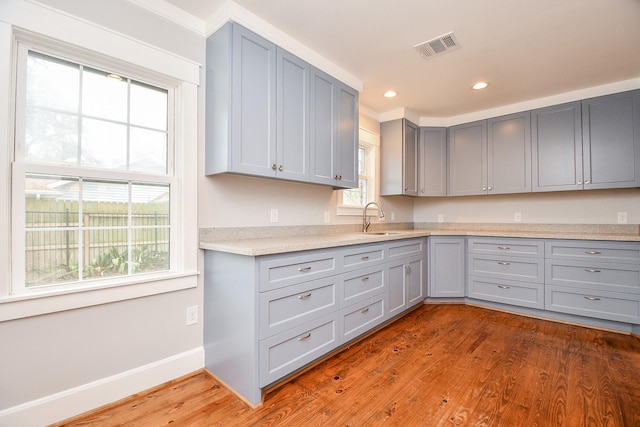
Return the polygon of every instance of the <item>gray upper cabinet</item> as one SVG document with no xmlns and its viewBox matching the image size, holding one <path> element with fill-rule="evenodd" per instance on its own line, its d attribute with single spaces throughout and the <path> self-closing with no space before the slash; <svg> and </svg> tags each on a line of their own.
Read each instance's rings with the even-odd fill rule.
<svg viewBox="0 0 640 427">
<path fill-rule="evenodd" d="M 312 68 L 309 64 L 236 23 L 227 23 L 207 39 L 206 143 L 205 174 L 210 175 L 224 173 L 234 173 L 325 184 L 348 188 L 357 187 L 358 93 L 335 79 Z M 322 74 L 323 85 L 317 81 Z"/>
<path fill-rule="evenodd" d="M 384 196 L 389 195 L 407 195 L 414 196 L 418 195 L 418 126 L 403 118 L 381 123 L 381 177 L 380 194 Z"/>
<path fill-rule="evenodd" d="M 275 176 L 276 171 L 271 167 L 276 161 L 276 45 L 233 23 L 228 23 L 207 39 L 206 148 L 206 160 L 205 173 L 209 175 L 219 173 L 230 172 L 263 176 Z"/>
<path fill-rule="evenodd" d="M 418 148 L 418 196 L 423 196 L 427 197 L 431 196 L 440 197 L 446 196 L 447 192 L 447 129 L 443 127 L 421 127 Z"/>
<path fill-rule="evenodd" d="M 549 191 L 576 190 L 582 188 L 582 143 L 581 106 L 579 101 L 532 110 L 532 148 L 533 154 L 532 165 L 533 191 Z"/>
<path fill-rule="evenodd" d="M 640 90 L 609 95 L 540 109 L 532 111 L 533 181 L 533 191 L 551 191 L 634 187 L 640 186 Z"/>
<path fill-rule="evenodd" d="M 530 125 L 530 111 L 489 119 L 487 127 L 488 134 L 487 143 L 487 159 L 488 163 L 487 172 L 487 189 L 490 194 L 522 193 L 531 191 L 531 148 Z"/>
<path fill-rule="evenodd" d="M 358 148 L 358 96 L 357 92 L 325 73 L 312 67 L 311 72 L 310 117 L 310 181 L 315 183 L 331 185 L 337 188 L 358 188 L 357 152 Z"/>
<path fill-rule="evenodd" d="M 633 91 L 589 99 L 582 101 L 582 120 L 584 179 L 584 189 L 590 189 L 640 187 L 640 91 Z"/>
<path fill-rule="evenodd" d="M 448 136 L 449 184 L 448 195 L 453 196 L 487 194 L 487 122 L 481 121 L 458 125 L 450 127 Z"/>
</svg>

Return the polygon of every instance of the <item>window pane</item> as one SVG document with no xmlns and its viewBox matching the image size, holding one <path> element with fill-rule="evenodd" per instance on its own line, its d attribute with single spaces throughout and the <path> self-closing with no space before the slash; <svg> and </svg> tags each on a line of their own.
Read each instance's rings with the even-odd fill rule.
<svg viewBox="0 0 640 427">
<path fill-rule="evenodd" d="M 130 132 L 130 165 L 129 169 L 132 171 L 165 174 L 167 173 L 167 138 L 165 132 L 155 131 L 131 127 Z"/>
<path fill-rule="evenodd" d="M 132 82 L 131 87 L 131 124 L 152 128 L 159 130 L 167 130 L 167 105 L 168 99 L 166 90 L 164 90 L 139 83 Z"/>
<path fill-rule="evenodd" d="M 83 114 L 100 118 L 119 121 L 126 122 L 128 110 L 127 103 L 127 83 L 126 81 L 108 77 L 108 73 L 85 68 L 83 74 L 82 99 L 82 110 Z"/>
<path fill-rule="evenodd" d="M 169 235 L 170 231 L 169 210 L 170 194 L 168 185 L 157 185 L 135 184 L 132 187 L 132 202 L 133 225 L 138 228 L 133 230 L 132 267 L 138 272 L 169 270 Z"/>
<path fill-rule="evenodd" d="M 49 112 L 42 109 L 28 108 L 26 118 L 25 141 L 25 157 L 27 161 L 41 161 L 76 164 L 78 155 L 78 117 L 60 113 Z"/>
<path fill-rule="evenodd" d="M 79 181 L 73 178 L 53 177 L 38 175 L 27 175 L 25 185 L 25 217 L 26 221 L 25 248 L 25 275 L 27 287 L 44 284 L 59 283 L 78 280 L 78 250 L 79 246 L 78 219 Z"/>
<path fill-rule="evenodd" d="M 127 166 L 127 127 L 124 125 L 107 122 L 100 120 L 84 119 L 82 123 L 82 132 L 81 151 L 82 165 L 89 166 L 94 166 L 103 168 L 124 170 Z"/>
<path fill-rule="evenodd" d="M 27 106 L 36 106 L 76 113 L 79 107 L 79 86 L 80 71 L 78 65 L 63 61 L 33 52 L 29 52 L 27 60 Z"/>
<path fill-rule="evenodd" d="M 359 175 L 365 175 L 367 174 L 366 167 L 366 150 L 360 146 L 359 150 L 358 155 L 359 153 L 358 161 Z"/>
</svg>

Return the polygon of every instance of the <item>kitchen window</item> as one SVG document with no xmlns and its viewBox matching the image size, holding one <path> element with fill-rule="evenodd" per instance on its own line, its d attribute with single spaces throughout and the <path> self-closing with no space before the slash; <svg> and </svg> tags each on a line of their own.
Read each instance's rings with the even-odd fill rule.
<svg viewBox="0 0 640 427">
<path fill-rule="evenodd" d="M 362 215 L 362 208 L 369 202 L 378 200 L 379 190 L 377 177 L 379 169 L 378 163 L 379 141 L 379 136 L 372 133 L 364 129 L 360 129 L 360 139 L 358 153 L 358 164 L 359 186 L 358 188 L 343 190 L 337 192 L 337 197 L 338 215 Z"/>
<path fill-rule="evenodd" d="M 55 289 L 66 290 L 96 285 L 123 284 L 123 280 L 146 275 L 162 276 L 177 269 L 175 219 L 177 190 L 174 166 L 174 86 L 143 76 L 130 77 L 127 73 L 92 64 L 80 55 L 59 54 L 55 49 L 45 48 L 26 42 L 17 42 L 17 57 L 14 161 L 12 165 L 12 277 L 10 295 Z"/>
</svg>

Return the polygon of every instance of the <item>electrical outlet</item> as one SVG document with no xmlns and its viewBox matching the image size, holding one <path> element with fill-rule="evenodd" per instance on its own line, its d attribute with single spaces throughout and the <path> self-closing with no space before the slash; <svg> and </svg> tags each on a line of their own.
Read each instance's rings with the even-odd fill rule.
<svg viewBox="0 0 640 427">
<path fill-rule="evenodd" d="M 186 312 L 186 325 L 192 325 L 198 323 L 198 306 L 190 306 L 192 307 L 187 307 Z"/>
<path fill-rule="evenodd" d="M 273 223 L 277 223 L 278 221 L 278 209 L 272 208 L 270 212 L 270 222 Z"/>
<path fill-rule="evenodd" d="M 517 222 L 521 222 L 522 219 L 521 214 L 520 212 L 515 212 L 514 215 L 514 221 Z"/>
<path fill-rule="evenodd" d="M 442 214 L 438 214 L 437 217 L 437 222 L 439 223 L 443 223 L 444 221 L 444 215 Z"/>
<path fill-rule="evenodd" d="M 330 211 L 325 211 L 324 214 L 324 221 L 325 223 L 329 223 L 330 221 Z"/>
<path fill-rule="evenodd" d="M 391 221 L 395 221 L 395 212 L 391 212 L 391 216 L 390 219 Z"/>
<path fill-rule="evenodd" d="M 617 220 L 618 224 L 627 224 L 627 212 L 618 212 L 617 215 Z"/>
</svg>

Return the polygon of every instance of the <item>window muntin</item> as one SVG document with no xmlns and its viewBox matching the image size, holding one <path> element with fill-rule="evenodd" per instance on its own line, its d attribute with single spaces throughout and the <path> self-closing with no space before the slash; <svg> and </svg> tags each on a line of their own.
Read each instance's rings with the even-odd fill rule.
<svg viewBox="0 0 640 427">
<path fill-rule="evenodd" d="M 172 90 L 113 74 L 31 50 L 22 44 L 18 60 L 26 64 L 23 76 L 18 75 L 18 88 L 23 87 L 24 98 L 16 112 L 16 123 L 25 125 L 16 131 L 16 171 L 14 188 L 23 193 L 22 214 L 13 216 L 17 226 L 24 217 L 22 236 L 16 236 L 14 248 L 23 254 L 12 267 L 23 271 L 14 275 L 12 294 L 51 285 L 72 284 L 144 273 L 167 271 L 174 267 L 171 242 L 173 171 L 171 165 L 171 108 Z"/>
<path fill-rule="evenodd" d="M 358 162 L 359 184 L 358 188 L 343 190 L 342 195 L 342 206 L 349 207 L 363 207 L 368 203 L 370 194 L 369 193 L 370 184 L 373 180 L 372 174 L 374 169 L 370 157 L 372 157 L 371 149 L 365 145 L 361 144 L 358 151 Z"/>
</svg>

